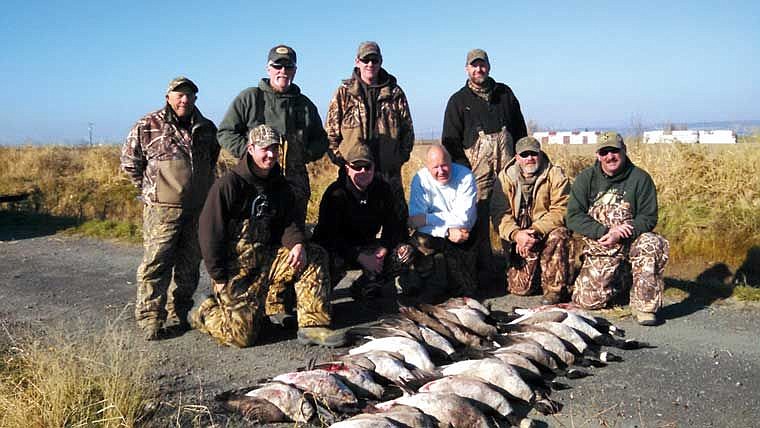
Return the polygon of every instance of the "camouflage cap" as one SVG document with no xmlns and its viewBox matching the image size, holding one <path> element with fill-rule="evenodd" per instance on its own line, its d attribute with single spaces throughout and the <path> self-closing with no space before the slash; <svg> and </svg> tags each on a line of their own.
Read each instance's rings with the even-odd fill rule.
<svg viewBox="0 0 760 428">
<path fill-rule="evenodd" d="M 352 164 L 359 162 L 374 163 L 373 157 L 370 148 L 366 144 L 360 143 L 355 143 L 349 150 L 345 155 L 345 159 L 347 163 Z"/>
<path fill-rule="evenodd" d="M 248 144 L 252 144 L 259 147 L 268 147 L 272 145 L 280 145 L 282 142 L 282 136 L 278 131 L 270 126 L 262 124 L 255 127 L 249 131 L 249 136 Z"/>
<path fill-rule="evenodd" d="M 597 140 L 598 143 L 596 149 L 597 152 L 603 148 L 607 147 L 621 149 L 625 149 L 624 141 L 622 137 L 619 133 L 612 131 L 608 131 L 600 134 Z"/>
<path fill-rule="evenodd" d="M 466 61 L 466 65 L 470 65 L 477 60 L 482 60 L 489 64 L 489 60 L 488 55 L 485 50 L 479 49 L 471 49 L 467 54 Z"/>
<path fill-rule="evenodd" d="M 515 146 L 515 152 L 518 154 L 528 151 L 539 152 L 541 151 L 540 142 L 535 138 L 531 136 L 527 136 L 518 140 Z"/>
<path fill-rule="evenodd" d="M 357 51 L 357 58 L 360 59 L 373 54 L 382 57 L 381 52 L 379 46 L 376 42 L 372 41 L 365 41 L 359 44 Z"/>
<path fill-rule="evenodd" d="M 198 89 L 197 85 L 188 78 L 183 76 L 179 76 L 172 79 L 169 83 L 166 93 L 168 93 L 176 90 L 183 85 L 187 87 L 193 91 L 193 93 L 197 93 Z"/>
<path fill-rule="evenodd" d="M 296 53 L 291 47 L 284 45 L 278 45 L 272 48 L 271 48 L 268 54 L 268 62 L 275 63 L 279 63 L 285 65 L 296 65 L 297 61 Z"/>
</svg>

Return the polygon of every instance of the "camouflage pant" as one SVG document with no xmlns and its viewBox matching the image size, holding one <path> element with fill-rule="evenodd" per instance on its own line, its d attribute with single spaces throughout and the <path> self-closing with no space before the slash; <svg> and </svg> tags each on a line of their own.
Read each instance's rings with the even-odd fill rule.
<svg viewBox="0 0 760 428">
<path fill-rule="evenodd" d="M 555 229 L 541 242 L 535 247 L 536 251 L 530 251 L 528 257 L 524 259 L 513 250 L 510 266 L 507 271 L 507 279 L 508 289 L 511 294 L 523 296 L 529 295 L 533 292 L 536 281 L 536 274 L 540 269 L 541 279 L 541 286 L 544 296 L 548 293 L 560 294 L 562 290 L 567 288 L 569 261 L 568 246 L 570 239 L 569 231 L 564 226 Z"/>
<path fill-rule="evenodd" d="M 259 258 L 258 268 L 249 269 L 241 268 L 239 274 L 229 281 L 221 292 L 213 297 L 208 297 L 192 315 L 193 326 L 199 330 L 209 334 L 222 344 L 245 348 L 254 344 L 259 334 L 264 313 L 274 313 L 279 302 L 278 298 L 280 291 L 292 286 L 295 291 L 297 319 L 299 327 L 320 326 L 328 326 L 331 321 L 331 312 L 329 276 L 327 269 L 328 258 L 326 251 L 317 245 L 307 244 L 306 251 L 308 264 L 302 271 L 296 272 L 287 262 L 289 250 L 283 247 L 274 254 L 267 252 Z"/>
<path fill-rule="evenodd" d="M 597 241 L 584 237 L 583 262 L 579 275 L 575 280 L 572 301 L 587 309 L 598 309 L 606 306 L 618 294 L 623 292 L 630 287 L 630 303 L 637 311 L 652 313 L 658 311 L 662 305 L 662 296 L 664 289 L 664 271 L 669 255 L 669 242 L 659 234 L 650 232 L 642 234 L 630 243 L 619 243 L 610 248 L 600 245 Z M 591 208 L 589 215 L 608 227 L 631 221 L 632 217 L 629 203 L 622 201 L 613 201 L 607 204 L 598 204 Z"/>
<path fill-rule="evenodd" d="M 443 295 L 450 296 L 473 296 L 478 287 L 476 267 L 477 246 L 456 245 L 443 238 L 432 238 L 438 248 L 433 251 L 425 250 L 418 250 L 415 254 L 411 268 L 409 281 L 422 293 L 439 296 Z"/>
<path fill-rule="evenodd" d="M 494 181 L 499 173 L 505 166 L 512 156 L 511 150 L 513 146 L 512 137 L 503 126 L 499 132 L 491 133 L 479 132 L 478 138 L 474 144 L 465 150 L 465 154 L 469 162 L 476 183 L 478 198 L 478 207 L 477 211 L 478 219 L 473 230 L 477 244 L 477 263 L 480 270 L 490 270 L 492 265 L 492 251 L 490 237 L 490 214 L 489 204 Z"/>
<path fill-rule="evenodd" d="M 184 320 L 193 304 L 193 296 L 198 284 L 201 255 L 197 236 L 198 224 L 198 213 L 180 208 L 174 208 L 146 205 L 143 210 L 143 236 L 144 256 L 136 274 L 137 290 L 135 317 L 139 327 L 160 326 L 169 316 Z"/>
</svg>

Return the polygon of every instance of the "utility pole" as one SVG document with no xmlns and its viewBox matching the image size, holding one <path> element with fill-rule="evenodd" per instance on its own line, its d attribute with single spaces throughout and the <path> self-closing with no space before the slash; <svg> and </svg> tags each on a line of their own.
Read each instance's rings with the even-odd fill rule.
<svg viewBox="0 0 760 428">
<path fill-rule="evenodd" d="M 93 145 L 93 131 L 94 123 L 92 122 L 88 122 L 89 140 L 89 144 L 91 148 Z"/>
</svg>

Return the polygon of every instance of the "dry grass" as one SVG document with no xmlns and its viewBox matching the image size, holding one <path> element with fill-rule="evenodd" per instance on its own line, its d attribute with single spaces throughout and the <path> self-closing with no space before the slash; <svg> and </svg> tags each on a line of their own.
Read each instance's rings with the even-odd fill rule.
<svg viewBox="0 0 760 428">
<path fill-rule="evenodd" d="M 132 427 L 138 425 L 143 416 L 143 410 L 148 389 L 146 378 L 147 362 L 144 356 L 136 350 L 135 343 L 123 329 L 110 325 L 100 334 L 77 335 L 73 337 L 64 333 L 49 334 L 18 340 L 5 331 L 9 338 L 9 345 L 0 351 L 0 426 L 10 428 L 19 427 L 62 427 L 67 426 Z"/>
<path fill-rule="evenodd" d="M 660 207 L 660 218 L 657 230 L 668 238 L 671 244 L 671 261 L 676 262 L 696 258 L 712 261 L 722 261 L 734 267 L 740 265 L 752 247 L 760 243 L 760 175 L 755 173 L 756 165 L 760 164 L 760 151 L 756 142 L 727 146 L 671 145 L 652 145 L 630 144 L 629 154 L 635 163 L 649 171 L 657 184 Z M 74 218 L 80 221 L 95 220 L 95 225 L 83 233 L 106 236 L 113 231 L 140 239 L 141 205 L 133 198 L 138 194 L 118 167 L 119 147 L 81 148 L 50 146 L 46 147 L 0 147 L 0 194 L 36 189 L 32 202 L 43 213 Z M 580 146 L 545 146 L 546 150 L 555 164 L 561 165 L 572 178 L 593 162 L 592 148 Z M 307 218 L 311 223 L 317 220 L 319 201 L 324 190 L 336 177 L 337 169 L 326 157 L 309 165 L 312 193 Z M 407 190 L 413 174 L 421 167 L 426 146 L 418 142 L 411 159 L 403 168 L 402 174 Z M 224 152 L 218 167 L 220 174 L 236 161 Z M 102 225 L 99 221 L 112 221 Z"/>
</svg>

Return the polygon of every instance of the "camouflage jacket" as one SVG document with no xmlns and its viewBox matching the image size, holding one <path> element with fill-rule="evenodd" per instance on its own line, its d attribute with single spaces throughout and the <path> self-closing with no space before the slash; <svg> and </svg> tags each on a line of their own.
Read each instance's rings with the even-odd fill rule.
<svg viewBox="0 0 760 428">
<path fill-rule="evenodd" d="M 327 149 L 327 141 L 321 119 L 315 105 L 302 93 L 297 85 L 292 84 L 287 92 L 283 93 L 274 92 L 269 83 L 269 79 L 262 79 L 258 86 L 245 89 L 232 102 L 219 126 L 218 137 L 220 144 L 238 159 L 245 154 L 249 130 L 261 124 L 266 124 L 278 130 L 285 138 L 285 145 L 280 161 L 284 168 L 286 177 L 294 175 L 306 175 L 306 163 L 317 160 L 322 157 Z"/>
<path fill-rule="evenodd" d="M 351 78 L 344 80 L 331 101 L 327 112 L 326 128 L 329 145 L 329 154 L 334 163 L 343 165 L 343 154 L 348 152 L 351 146 L 360 142 L 371 146 L 378 171 L 393 174 L 399 173 L 403 164 L 409 159 L 414 143 L 414 133 L 411 115 L 407 99 L 402 89 L 397 85 L 395 77 L 381 69 L 379 79 L 383 84 L 379 89 L 375 110 L 375 129 L 369 129 L 368 110 L 359 77 L 356 70 Z"/>
<path fill-rule="evenodd" d="M 216 126 L 195 108 L 191 118 L 191 128 L 189 132 L 178 125 L 178 119 L 168 103 L 164 108 L 150 113 L 139 120 L 131 130 L 122 148 L 120 160 L 122 170 L 128 174 L 131 180 L 142 193 L 143 202 L 152 205 L 198 209 L 202 207 L 208 191 L 214 180 L 215 167 L 220 151 L 216 138 Z"/>
<path fill-rule="evenodd" d="M 531 223 L 530 227 L 545 237 L 553 230 L 564 225 L 564 216 L 566 212 L 570 188 L 570 181 L 559 166 L 553 165 L 545 153 L 541 152 L 542 160 L 544 167 L 533 186 L 532 199 L 529 215 Z M 518 222 L 522 200 L 522 193 L 518 179 L 519 167 L 513 158 L 499 174 L 494 186 L 491 202 L 491 210 L 495 225 L 501 238 L 508 241 L 513 241 L 513 233 L 520 229 Z"/>
</svg>

